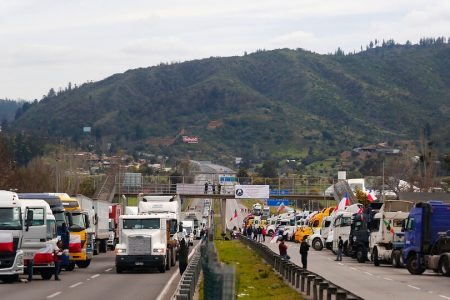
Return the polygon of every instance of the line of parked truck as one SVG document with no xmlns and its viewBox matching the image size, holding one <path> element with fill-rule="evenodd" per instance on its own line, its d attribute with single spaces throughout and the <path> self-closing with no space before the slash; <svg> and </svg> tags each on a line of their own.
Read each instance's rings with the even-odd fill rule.
<svg viewBox="0 0 450 300">
<path fill-rule="evenodd" d="M 73 271 L 76 265 L 80 268 L 87 268 L 90 264 L 93 255 L 107 251 L 108 246 L 113 249 L 118 239 L 118 223 L 121 210 L 120 205 L 91 199 L 82 195 L 70 196 L 64 193 L 27 193 L 19 194 L 8 191 L 0 191 L 0 280 L 7 282 L 14 282 L 19 280 L 19 275 L 28 273 L 29 262 L 33 260 L 33 274 L 40 274 L 43 279 L 50 279 L 54 272 L 53 250 L 65 227 L 69 232 L 69 244 L 64 246 L 68 249 L 68 259 L 63 263 L 65 271 Z"/>
<path fill-rule="evenodd" d="M 339 235 L 344 242 L 343 254 L 357 259 L 361 263 L 369 261 L 376 266 L 383 264 L 389 264 L 395 267 L 406 267 L 411 274 L 422 274 L 427 269 L 450 277 L 450 204 L 439 201 L 430 201 L 415 204 L 409 201 L 390 200 L 383 202 L 373 202 L 365 208 L 361 203 L 345 206 L 345 208 L 329 207 L 313 212 L 296 212 L 292 211 L 267 218 L 251 215 L 243 226 L 265 226 L 268 235 L 278 235 L 286 240 L 300 242 L 305 238 L 313 249 L 320 251 L 325 248 L 337 253 L 338 249 L 338 241 Z"/>
</svg>

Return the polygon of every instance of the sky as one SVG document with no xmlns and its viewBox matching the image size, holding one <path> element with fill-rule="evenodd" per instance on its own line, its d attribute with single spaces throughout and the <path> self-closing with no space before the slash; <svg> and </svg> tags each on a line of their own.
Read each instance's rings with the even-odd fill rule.
<svg viewBox="0 0 450 300">
<path fill-rule="evenodd" d="M 68 83 L 79 84 L 89 81 L 97 81 L 129 69 L 152 66 L 162 63 L 179 62 L 216 56 L 234 56 L 253 52 L 259 49 L 300 48 L 324 54 L 333 52 L 339 47 L 347 52 L 358 51 L 372 40 L 392 39 L 402 44 L 409 40 L 416 44 L 421 37 L 450 37 L 450 0 L 232 0 L 223 1 L 207 0 L 166 0 L 162 1 L 142 0 L 0 0 L 0 98 L 38 100 L 52 88 L 56 90 L 66 87 Z"/>
</svg>

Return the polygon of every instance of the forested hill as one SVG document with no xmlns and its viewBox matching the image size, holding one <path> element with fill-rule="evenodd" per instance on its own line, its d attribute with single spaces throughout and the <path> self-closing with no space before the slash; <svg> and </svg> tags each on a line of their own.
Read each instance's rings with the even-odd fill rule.
<svg viewBox="0 0 450 300">
<path fill-rule="evenodd" d="M 2 123 L 5 119 L 8 123 L 9 122 L 14 120 L 17 109 L 23 105 L 23 101 L 5 100 L 0 99 L 0 120 Z"/>
<path fill-rule="evenodd" d="M 270 155 L 280 157 L 303 157 L 320 153 L 331 155 L 362 144 L 411 138 L 418 139 L 420 131 L 426 126 L 437 136 L 446 137 L 440 147 L 449 147 L 450 117 L 450 45 L 443 43 L 428 45 L 392 45 L 370 49 L 356 54 L 321 55 L 302 50 L 283 49 L 271 51 L 262 51 L 238 57 L 216 57 L 180 63 L 131 70 L 45 98 L 22 114 L 15 124 L 16 128 L 51 136 L 68 137 L 77 142 L 83 139 L 82 126 L 91 126 L 97 142 L 111 143 L 115 146 L 197 158 L 212 158 L 216 156 L 243 156 L 254 159 L 264 159 Z M 182 143 L 180 135 L 199 136 L 199 144 L 189 145 Z"/>
</svg>

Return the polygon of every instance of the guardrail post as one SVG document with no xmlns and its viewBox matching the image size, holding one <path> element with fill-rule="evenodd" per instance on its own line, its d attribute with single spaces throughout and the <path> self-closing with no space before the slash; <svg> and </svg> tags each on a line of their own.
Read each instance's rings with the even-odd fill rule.
<svg viewBox="0 0 450 300">
<path fill-rule="evenodd" d="M 317 276 L 313 275 L 307 275 L 307 288 L 306 293 L 309 297 L 310 296 L 311 290 L 312 280 Z"/>
<path fill-rule="evenodd" d="M 345 300 L 347 296 L 347 292 L 340 290 L 336 292 L 336 300 Z"/>
<path fill-rule="evenodd" d="M 337 293 L 337 287 L 333 286 L 329 286 L 327 289 L 327 300 L 331 300 L 332 295 Z"/>
<path fill-rule="evenodd" d="M 319 285 L 323 280 L 323 278 L 320 278 L 316 277 L 315 279 L 314 277 L 313 286 L 313 298 L 314 300 L 318 300 L 318 289 Z"/>
<path fill-rule="evenodd" d="M 324 289 L 327 289 L 329 285 L 329 283 L 327 282 L 323 282 L 319 283 L 319 300 L 323 300 L 324 296 L 323 298 L 323 293 Z"/>
<path fill-rule="evenodd" d="M 306 277 L 307 277 L 309 273 L 305 272 L 306 273 L 302 273 L 301 276 L 301 291 L 304 292 L 305 292 L 305 285 Z"/>
</svg>

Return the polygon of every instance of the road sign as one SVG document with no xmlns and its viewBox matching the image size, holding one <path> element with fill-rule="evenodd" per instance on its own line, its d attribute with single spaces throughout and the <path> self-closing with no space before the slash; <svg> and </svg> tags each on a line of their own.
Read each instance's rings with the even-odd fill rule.
<svg viewBox="0 0 450 300">
<path fill-rule="evenodd" d="M 270 195 L 289 195 L 289 190 L 283 189 L 271 189 L 270 191 Z"/>
<path fill-rule="evenodd" d="M 286 206 L 290 205 L 289 204 L 289 200 L 287 199 L 273 199 L 275 200 L 270 199 L 267 201 L 267 205 L 269 206 L 273 206 L 277 207 L 281 205 L 282 203 Z"/>
</svg>

